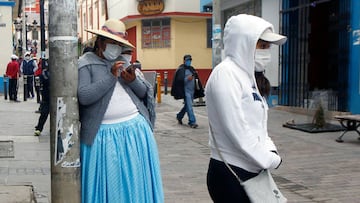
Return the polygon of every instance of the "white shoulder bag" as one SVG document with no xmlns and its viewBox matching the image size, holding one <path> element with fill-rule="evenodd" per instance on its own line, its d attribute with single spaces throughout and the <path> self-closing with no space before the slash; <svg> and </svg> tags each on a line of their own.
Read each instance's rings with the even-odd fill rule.
<svg viewBox="0 0 360 203">
<path fill-rule="evenodd" d="M 287 200 L 282 194 L 278 188 L 269 170 L 265 169 L 261 171 L 258 175 L 246 181 L 242 181 L 236 173 L 232 169 L 228 164 L 221 154 L 215 139 L 210 123 L 209 124 L 211 133 L 214 143 L 215 147 L 218 152 L 220 157 L 227 167 L 236 178 L 240 184 L 244 187 L 245 191 L 252 203 L 286 203 Z"/>
</svg>

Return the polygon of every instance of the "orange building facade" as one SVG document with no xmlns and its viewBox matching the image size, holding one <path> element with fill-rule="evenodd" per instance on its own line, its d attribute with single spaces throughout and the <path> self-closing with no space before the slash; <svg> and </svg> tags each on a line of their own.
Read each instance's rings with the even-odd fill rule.
<svg viewBox="0 0 360 203">
<path fill-rule="evenodd" d="M 186 54 L 191 54 L 193 58 L 192 64 L 198 71 L 201 81 L 205 84 L 212 68 L 212 50 L 211 46 L 212 14 L 207 12 L 200 12 L 200 1 L 188 0 L 179 1 L 173 0 L 164 1 L 160 0 L 126 1 L 83 0 L 79 0 L 79 42 L 84 46 L 92 42 L 94 36 L 84 31 L 86 29 L 100 29 L 101 25 L 109 18 L 113 18 L 118 19 L 124 22 L 127 28 L 128 36 L 128 40 L 137 47 L 133 54 L 133 61 L 137 60 L 141 62 L 143 71 L 157 71 L 161 75 L 163 82 L 165 73 L 167 73 L 168 83 L 163 85 L 170 85 L 175 71 L 178 66 L 183 63 L 183 56 Z"/>
</svg>

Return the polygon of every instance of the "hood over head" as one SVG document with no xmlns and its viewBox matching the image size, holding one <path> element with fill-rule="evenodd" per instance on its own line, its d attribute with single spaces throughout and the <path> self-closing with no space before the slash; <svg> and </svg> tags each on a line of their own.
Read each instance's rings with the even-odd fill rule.
<svg viewBox="0 0 360 203">
<path fill-rule="evenodd" d="M 254 58 L 256 46 L 257 42 L 265 31 L 270 32 L 276 35 L 274 31 L 273 25 L 267 21 L 259 17 L 251 15 L 243 14 L 239 14 L 239 15 L 231 17 L 227 22 L 225 26 L 224 33 L 224 53 L 225 57 L 230 57 L 240 68 L 244 70 L 250 75 L 254 75 L 254 71 L 255 63 Z M 278 38 L 274 39 L 275 40 L 270 42 L 276 44 L 281 44 L 286 41 L 286 37 L 278 34 Z"/>
</svg>

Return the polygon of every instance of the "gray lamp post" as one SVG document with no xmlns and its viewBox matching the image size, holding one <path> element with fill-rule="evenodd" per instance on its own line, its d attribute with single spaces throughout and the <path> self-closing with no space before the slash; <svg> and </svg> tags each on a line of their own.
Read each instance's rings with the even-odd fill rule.
<svg viewBox="0 0 360 203">
<path fill-rule="evenodd" d="M 22 20 L 19 18 L 14 21 L 14 22 L 16 33 L 17 46 L 17 50 L 18 56 L 22 56 L 23 55 L 22 50 L 23 49 L 22 44 Z M 20 36 L 18 39 L 17 35 L 17 32 L 20 32 Z"/>
<path fill-rule="evenodd" d="M 37 53 L 37 42 L 38 38 L 37 25 L 38 23 L 35 19 L 32 23 L 32 42 L 33 48 L 32 52 L 34 55 L 34 57 Z"/>
<path fill-rule="evenodd" d="M 29 26 L 27 22 L 27 17 L 29 16 L 25 15 L 25 52 L 28 51 L 28 38 L 27 34 L 29 30 L 28 31 L 29 27 Z"/>
</svg>

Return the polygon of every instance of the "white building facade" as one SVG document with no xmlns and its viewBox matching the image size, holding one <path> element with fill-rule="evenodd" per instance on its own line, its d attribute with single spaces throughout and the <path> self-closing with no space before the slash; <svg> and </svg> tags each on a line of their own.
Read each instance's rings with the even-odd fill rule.
<svg viewBox="0 0 360 203">
<path fill-rule="evenodd" d="M 10 60 L 10 57 L 13 53 L 13 31 L 12 10 L 15 5 L 15 2 L 7 1 L 0 1 L 0 40 L 1 44 L 0 59 L 0 68 L 1 76 L 6 72 L 6 68 L 7 64 Z M 1 87 L 3 87 L 3 82 L 1 79 Z M 3 90 L 3 88 L 1 88 L 1 93 Z"/>
</svg>

